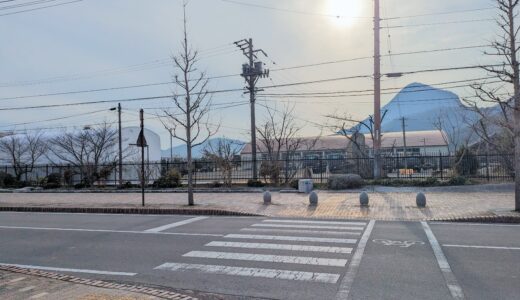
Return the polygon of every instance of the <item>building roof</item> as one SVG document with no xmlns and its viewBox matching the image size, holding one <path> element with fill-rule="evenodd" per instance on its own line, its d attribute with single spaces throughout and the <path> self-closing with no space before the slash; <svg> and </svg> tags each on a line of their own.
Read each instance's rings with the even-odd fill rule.
<svg viewBox="0 0 520 300">
<path fill-rule="evenodd" d="M 407 147 L 423 147 L 448 146 L 444 138 L 442 133 L 438 130 L 432 130 L 430 131 L 414 131 L 406 132 L 406 141 Z M 382 134 L 382 148 L 403 147 L 403 132 L 386 132 Z M 367 147 L 372 148 L 373 144 L 372 138 L 370 134 L 365 134 L 365 144 Z"/>
<path fill-rule="evenodd" d="M 340 135 L 333 136 L 320 137 L 317 141 L 317 137 L 307 137 L 303 139 L 296 151 L 315 151 L 346 150 L 349 146 L 350 140 L 344 136 Z M 436 129 L 431 131 L 414 131 L 406 132 L 406 137 L 407 147 L 443 147 L 447 146 L 442 133 Z M 387 132 L 382 134 L 382 148 L 403 147 L 403 137 L 402 132 Z M 365 146 L 368 148 L 372 148 L 373 142 L 370 134 L 365 134 Z M 257 142 L 257 148 L 259 153 L 264 153 L 267 151 L 265 146 L 259 139 Z M 251 143 L 247 143 L 241 152 L 241 154 L 251 154 Z M 286 151 L 286 148 L 281 148 L 282 152 Z M 316 144 L 312 148 L 311 145 L 316 141 Z"/>
<path fill-rule="evenodd" d="M 337 135 L 339 136 L 312 137 L 307 137 L 303 138 L 296 151 L 312 151 L 335 150 L 345 150 L 348 146 L 350 142 L 346 137 Z M 257 145 L 258 152 L 262 153 L 267 151 L 265 144 L 258 140 Z M 252 148 L 251 143 L 247 143 L 241 152 L 241 154 L 250 154 Z M 288 149 L 284 148 L 280 150 L 283 152 Z"/>
</svg>

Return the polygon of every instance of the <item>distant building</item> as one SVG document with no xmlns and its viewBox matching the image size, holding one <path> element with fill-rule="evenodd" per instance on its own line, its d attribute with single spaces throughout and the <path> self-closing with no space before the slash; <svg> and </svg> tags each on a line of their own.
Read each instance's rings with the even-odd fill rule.
<svg viewBox="0 0 520 300">
<path fill-rule="evenodd" d="M 405 133 L 406 139 L 406 151 L 407 155 L 418 155 L 439 154 L 439 153 L 444 155 L 449 154 L 449 147 L 443 136 L 442 132 L 438 130 L 431 130 L 429 131 L 410 131 Z M 382 134 L 382 141 L 381 149 L 384 154 L 392 156 L 395 155 L 404 155 L 404 141 L 402 132 L 386 132 Z M 370 134 L 365 134 L 365 142 L 370 154 L 372 154 L 373 141 Z"/>
</svg>

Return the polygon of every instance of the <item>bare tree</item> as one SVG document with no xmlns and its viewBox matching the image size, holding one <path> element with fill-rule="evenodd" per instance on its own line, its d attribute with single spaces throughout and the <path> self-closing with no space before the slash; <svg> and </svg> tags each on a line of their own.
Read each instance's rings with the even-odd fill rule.
<svg viewBox="0 0 520 300">
<path fill-rule="evenodd" d="M 471 121 L 467 119 L 465 113 L 462 111 L 453 112 L 442 109 L 434 120 L 433 125 L 440 133 L 448 148 L 449 153 L 456 153 L 461 147 L 467 148 L 474 134 L 474 130 L 470 130 L 464 125 Z"/>
<path fill-rule="evenodd" d="M 187 3 L 183 2 L 184 19 L 183 23 L 184 27 L 180 53 L 172 58 L 175 68 L 180 72 L 180 76 L 174 75 L 174 84 L 181 92 L 174 91 L 172 97 L 173 103 L 176 111 L 165 110 L 166 116 L 162 121 L 167 130 L 171 130 L 173 137 L 185 143 L 187 151 L 188 187 L 188 205 L 194 205 L 193 184 L 193 164 L 192 151 L 193 147 L 200 145 L 207 141 L 219 129 L 212 129 L 208 121 L 211 103 L 207 89 L 208 81 L 206 78 L 206 73 L 198 70 L 196 66 L 198 62 L 198 52 L 192 49 L 188 42 L 186 14 L 186 9 Z"/>
<path fill-rule="evenodd" d="M 38 131 L 32 134 L 26 132 L 21 134 L 11 135 L 4 137 L 0 139 L 0 151 L 4 152 L 7 160 L 13 168 L 17 180 L 19 181 L 24 174 L 32 172 L 37 161 L 46 154 L 48 150 L 48 144 L 41 132 Z"/>
<path fill-rule="evenodd" d="M 232 173 L 235 161 L 236 156 L 239 154 L 240 148 L 238 143 L 232 140 L 223 138 L 217 140 L 216 146 L 214 143 L 208 143 L 203 152 L 205 157 L 210 160 L 214 162 L 216 167 L 221 173 L 224 186 L 230 187 L 232 183 Z"/>
<path fill-rule="evenodd" d="M 503 63 L 499 66 L 484 66 L 483 69 L 497 77 L 502 83 L 499 87 L 483 83 L 474 84 L 473 88 L 477 99 L 485 103 L 491 103 L 496 105 L 499 111 L 482 108 L 478 106 L 476 101 L 465 99 L 474 111 L 480 115 L 483 121 L 475 123 L 476 133 L 492 145 L 504 138 L 510 142 L 514 147 L 515 193 L 515 210 L 520 211 L 520 87 L 520 76 L 518 54 L 520 47 L 517 40 L 517 36 L 520 30 L 519 26 L 515 24 L 515 19 L 518 15 L 519 0 L 496 0 L 498 10 L 497 23 L 500 30 L 496 40 L 491 43 L 493 51 L 483 53 L 499 58 Z M 493 139 L 495 135 L 501 136 L 501 139 Z"/>
<path fill-rule="evenodd" d="M 117 158 L 117 131 L 111 128 L 109 124 L 105 123 L 103 125 L 78 131 L 66 132 L 51 139 L 50 155 L 49 160 L 64 162 L 78 169 L 85 184 L 90 185 L 99 179 L 99 172 L 101 167 L 111 166 L 115 166 Z"/>
<path fill-rule="evenodd" d="M 367 121 L 359 121 L 354 119 L 350 116 L 346 114 L 343 115 L 327 115 L 326 117 L 333 121 L 335 123 L 329 127 L 333 132 L 341 135 L 348 139 L 352 146 L 352 151 L 351 155 L 355 158 L 367 158 L 368 155 L 364 141 L 364 139 L 360 138 L 361 132 L 363 128 L 367 129 L 371 136 L 374 141 L 374 129 L 373 131 L 374 123 L 371 115 Z M 384 119 L 384 113 L 383 116 Z"/>
<path fill-rule="evenodd" d="M 267 160 L 262 162 L 261 171 L 265 178 L 269 176 L 272 183 L 279 184 L 281 179 L 280 177 L 282 169 L 282 161 L 285 162 L 285 166 L 286 172 L 284 172 L 283 183 L 286 184 L 294 177 L 295 173 L 287 170 L 293 170 L 297 166 L 291 166 L 291 160 L 294 160 L 297 152 L 304 145 L 305 141 L 300 135 L 302 128 L 296 121 L 293 114 L 295 106 L 291 107 L 286 106 L 283 110 L 279 111 L 266 106 L 267 112 L 267 116 L 265 121 L 256 128 L 260 138 L 258 145 L 260 151 L 266 154 Z M 306 146 L 313 147 L 313 142 Z"/>
</svg>

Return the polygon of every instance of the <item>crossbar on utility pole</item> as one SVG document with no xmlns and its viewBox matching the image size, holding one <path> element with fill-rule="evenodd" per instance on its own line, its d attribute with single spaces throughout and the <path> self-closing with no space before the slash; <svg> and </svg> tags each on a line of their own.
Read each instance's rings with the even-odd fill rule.
<svg viewBox="0 0 520 300">
<path fill-rule="evenodd" d="M 374 178 L 377 179 L 381 178 L 380 147 L 381 149 L 381 109 L 380 105 L 381 99 L 381 88 L 380 81 L 381 77 L 380 68 L 380 9 L 379 0 L 374 0 L 374 139 L 373 143 L 374 153 Z"/>
</svg>

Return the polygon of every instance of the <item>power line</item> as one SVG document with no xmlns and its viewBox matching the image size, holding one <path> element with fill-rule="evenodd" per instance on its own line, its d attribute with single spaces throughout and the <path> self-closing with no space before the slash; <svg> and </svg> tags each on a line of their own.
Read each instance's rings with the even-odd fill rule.
<svg viewBox="0 0 520 300">
<path fill-rule="evenodd" d="M 14 127 L 24 125 L 41 123 L 45 122 L 49 122 L 61 120 L 80 116 L 90 115 L 105 111 L 107 111 L 107 109 L 102 109 L 104 110 L 99 110 L 83 113 L 71 115 L 50 119 L 35 121 L 20 123 L 5 125 L 0 126 L 1 128 L 10 127 Z"/>
<path fill-rule="evenodd" d="M 391 20 L 407 18 L 411 18 L 429 16 L 442 15 L 457 14 L 469 12 L 473 12 L 480 11 L 496 9 L 496 7 L 486 7 L 482 8 L 469 9 L 459 10 L 454 10 L 442 12 L 438 12 L 421 14 L 403 16 L 399 16 L 383 18 L 380 20 Z"/>
<path fill-rule="evenodd" d="M 56 4 L 39 7 L 35 8 L 29 9 L 13 12 L 2 14 L 0 14 L 0 18 L 2 16 L 12 15 L 27 12 L 44 9 L 54 7 L 70 4 L 80 2 L 84 0 L 75 0 L 73 1 L 65 2 Z"/>
<path fill-rule="evenodd" d="M 493 19 L 489 18 L 487 19 L 478 19 L 466 20 L 450 21 L 440 22 L 428 23 L 414 24 L 400 25 L 381 27 L 382 28 L 407 28 L 412 27 L 433 26 L 440 25 L 459 24 L 470 23 L 483 22 L 496 21 Z"/>
</svg>

